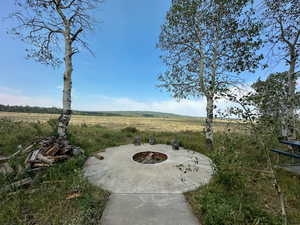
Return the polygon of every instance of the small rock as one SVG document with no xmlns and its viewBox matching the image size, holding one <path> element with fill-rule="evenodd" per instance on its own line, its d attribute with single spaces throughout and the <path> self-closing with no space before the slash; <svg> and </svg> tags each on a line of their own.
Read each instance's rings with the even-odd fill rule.
<svg viewBox="0 0 300 225">
<path fill-rule="evenodd" d="M 72 155 L 76 156 L 84 154 L 83 150 L 81 148 L 77 147 L 75 148 L 73 148 L 72 151 Z"/>
<path fill-rule="evenodd" d="M 171 142 L 172 148 L 174 150 L 179 150 L 179 142 L 175 139 L 174 138 Z"/>
<path fill-rule="evenodd" d="M 133 145 L 139 146 L 137 145 L 141 145 L 141 137 L 140 136 L 136 136 L 133 143 L 135 144 Z"/>
<path fill-rule="evenodd" d="M 156 143 L 156 139 L 154 137 L 150 137 L 149 140 L 149 144 L 151 145 L 155 145 Z"/>
<path fill-rule="evenodd" d="M 4 175 L 10 174 L 10 173 L 14 172 L 13 168 L 8 164 L 10 163 L 4 163 L 0 165 L 0 173 Z"/>
<path fill-rule="evenodd" d="M 101 160 L 105 159 L 104 158 L 104 157 L 98 154 L 93 155 L 98 159 Z"/>
</svg>

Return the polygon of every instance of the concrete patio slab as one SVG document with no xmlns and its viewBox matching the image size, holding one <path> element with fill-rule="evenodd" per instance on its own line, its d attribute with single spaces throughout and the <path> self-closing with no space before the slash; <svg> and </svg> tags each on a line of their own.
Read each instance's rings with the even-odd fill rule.
<svg viewBox="0 0 300 225">
<path fill-rule="evenodd" d="M 85 165 L 84 174 L 90 182 L 113 193 L 181 193 L 193 190 L 204 184 L 208 183 L 213 173 L 210 159 L 202 154 L 193 151 L 182 149 L 173 151 L 171 146 L 162 144 L 154 145 L 145 144 L 140 146 L 130 145 L 126 145 L 117 147 L 109 148 L 104 152 L 98 153 L 105 158 L 102 161 L 94 157 L 89 158 Z M 168 156 L 167 160 L 157 164 L 142 164 L 135 161 L 132 158 L 136 153 L 146 151 L 161 152 Z"/>
</svg>

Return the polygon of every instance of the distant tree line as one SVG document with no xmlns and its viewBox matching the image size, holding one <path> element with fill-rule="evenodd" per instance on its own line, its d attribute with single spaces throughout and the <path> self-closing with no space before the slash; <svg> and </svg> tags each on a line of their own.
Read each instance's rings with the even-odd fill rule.
<svg viewBox="0 0 300 225">
<path fill-rule="evenodd" d="M 46 107 L 28 106 L 15 106 L 17 105 L 12 106 L 8 105 L 4 105 L 0 104 L 0 111 L 3 112 L 15 112 L 32 113 L 39 113 L 56 114 L 60 114 L 62 111 L 63 110 L 55 107 Z"/>
<path fill-rule="evenodd" d="M 61 108 L 53 107 L 48 107 L 28 106 L 16 106 L 4 105 L 0 104 L 0 112 L 15 112 L 32 113 L 36 113 L 55 114 L 60 114 L 62 113 L 62 109 Z M 73 114 L 78 115 L 105 116 L 123 116 L 123 115 L 111 112 L 97 112 L 79 111 L 73 111 Z"/>
<path fill-rule="evenodd" d="M 124 116 L 129 117 L 127 116 L 140 117 L 147 117 L 151 118 L 158 117 L 164 117 L 166 118 L 171 117 L 177 116 L 179 115 L 163 113 L 156 112 L 152 112 L 134 111 L 136 112 L 126 111 L 122 112 L 116 111 L 117 112 L 110 111 L 106 112 L 96 111 L 84 111 L 74 110 L 71 114 L 77 115 L 98 116 Z M 0 112 L 10 112 L 31 113 L 35 113 L 56 114 L 61 114 L 63 110 L 61 108 L 53 107 L 48 107 L 28 106 L 6 105 L 0 104 Z"/>
</svg>

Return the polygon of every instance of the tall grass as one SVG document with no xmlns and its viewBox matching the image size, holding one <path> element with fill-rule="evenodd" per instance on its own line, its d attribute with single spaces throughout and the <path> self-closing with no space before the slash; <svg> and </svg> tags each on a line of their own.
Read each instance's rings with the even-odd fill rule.
<svg viewBox="0 0 300 225">
<path fill-rule="evenodd" d="M 199 132 L 186 131 L 182 132 L 158 132 L 142 131 L 132 128 L 127 128 L 122 130 L 105 128 L 99 125 L 70 125 L 70 141 L 85 150 L 85 155 L 67 161 L 54 166 L 36 176 L 32 186 L 17 189 L 10 192 L 0 192 L 0 224 L 7 225 L 51 224 L 55 225 L 66 224 L 98 224 L 109 193 L 89 184 L 82 176 L 82 168 L 86 158 L 99 151 L 104 151 L 104 148 L 131 143 L 136 135 L 142 136 L 142 142 L 147 142 L 150 136 L 156 137 L 158 143 L 169 144 L 172 139 L 177 138 L 184 148 L 203 153 L 211 157 L 214 162 L 215 175 L 209 184 L 193 192 L 187 193 L 186 196 L 196 214 L 200 219 L 203 225 L 241 225 L 268 224 L 273 225 L 278 224 L 280 211 L 278 198 L 272 185 L 272 180 L 268 173 L 262 172 L 268 170 L 265 156 L 255 138 L 248 134 L 221 132 L 215 134 L 216 144 L 214 152 L 209 152 L 206 147 L 204 135 Z M 45 123 L 14 122 L 6 120 L 0 120 L 0 155 L 9 155 L 16 151 L 18 144 L 26 145 L 40 137 L 52 135 L 55 129 L 51 122 Z M 278 169 L 279 180 L 286 197 L 289 224 L 300 224 L 300 177 Z M 14 173 L 9 176 L 0 176 L 0 186 L 4 186 L 16 179 L 34 175 L 29 173 L 21 175 Z M 270 140 L 269 146 L 271 147 L 279 144 L 274 140 Z M 78 192 L 79 197 L 67 199 Z"/>
<path fill-rule="evenodd" d="M 261 146 L 256 141 L 254 135 L 235 133 L 218 133 L 216 136 L 217 143 L 214 152 L 209 152 L 208 156 L 213 160 L 215 175 L 209 184 L 193 192 L 185 194 L 204 225 L 250 225 L 255 224 L 274 225 L 281 224 L 281 211 L 279 199 L 273 185 L 273 180 L 268 168 L 267 159 Z M 289 224 L 300 224 L 300 176 L 278 169 L 277 170 L 278 179 L 286 197 Z M 271 135 L 266 142 L 270 148 L 280 145 Z M 272 160 L 275 164 L 277 157 L 272 154 Z"/>
</svg>

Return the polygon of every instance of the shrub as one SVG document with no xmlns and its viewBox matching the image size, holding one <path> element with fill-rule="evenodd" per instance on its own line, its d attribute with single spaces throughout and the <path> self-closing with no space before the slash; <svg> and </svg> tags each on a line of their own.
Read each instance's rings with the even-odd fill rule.
<svg viewBox="0 0 300 225">
<path fill-rule="evenodd" d="M 132 133 L 137 133 L 138 131 L 138 129 L 134 127 L 127 127 L 125 129 L 124 127 L 121 131 L 123 132 Z"/>
</svg>

